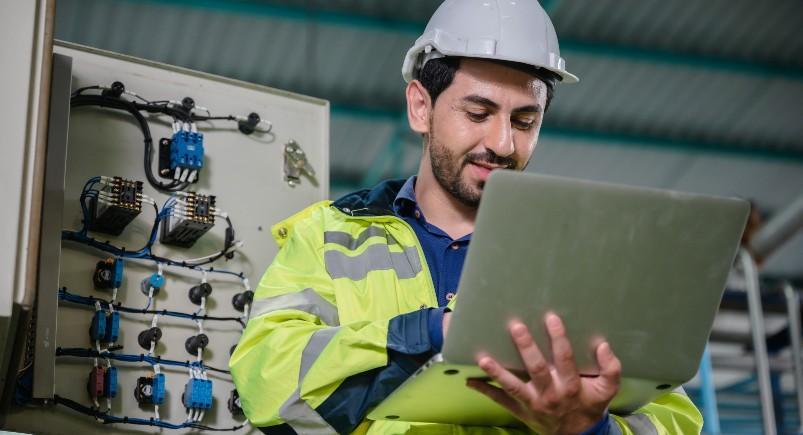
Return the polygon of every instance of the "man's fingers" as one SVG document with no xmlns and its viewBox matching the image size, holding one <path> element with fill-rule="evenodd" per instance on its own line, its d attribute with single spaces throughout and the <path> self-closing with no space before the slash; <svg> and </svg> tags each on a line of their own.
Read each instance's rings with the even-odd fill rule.
<svg viewBox="0 0 803 435">
<path fill-rule="evenodd" d="M 602 392 L 613 397 L 618 390 L 620 381 L 622 367 L 620 362 L 613 352 L 610 346 L 607 342 L 603 342 L 596 348 L 596 355 L 598 363 L 600 367 L 600 375 L 597 379 Z"/>
<path fill-rule="evenodd" d="M 545 321 L 548 333 L 551 341 L 553 358 L 553 363 L 556 370 L 567 395 L 573 396 L 580 392 L 581 385 L 581 380 L 577 370 L 572 347 L 570 342 L 566 334 L 566 329 L 560 317 L 553 313 L 548 313 L 545 317 Z"/>
<path fill-rule="evenodd" d="M 467 382 L 467 386 L 485 395 L 508 410 L 516 416 L 520 415 L 521 409 L 520 403 L 506 393 L 501 389 L 481 380 L 475 379 L 469 379 Z"/>
<path fill-rule="evenodd" d="M 549 387 L 552 382 L 552 377 L 548 363 L 532 337 L 526 325 L 518 321 L 512 323 L 510 327 L 510 332 L 535 388 L 538 393 L 542 393 Z"/>
<path fill-rule="evenodd" d="M 479 367 L 501 386 L 505 393 L 512 397 L 528 404 L 531 399 L 530 392 L 526 384 L 521 380 L 503 367 L 492 358 L 488 356 L 481 356 L 478 361 Z"/>
</svg>

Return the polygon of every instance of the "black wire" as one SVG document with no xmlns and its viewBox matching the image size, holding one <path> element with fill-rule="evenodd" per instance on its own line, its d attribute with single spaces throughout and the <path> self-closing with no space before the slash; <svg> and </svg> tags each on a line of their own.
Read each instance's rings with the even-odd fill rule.
<svg viewBox="0 0 803 435">
<path fill-rule="evenodd" d="M 230 374 L 232 373 L 228 370 L 220 369 L 209 366 L 205 364 L 204 365 L 204 369 L 212 371 L 226 374 Z"/>
<path fill-rule="evenodd" d="M 199 429 L 206 431 L 220 431 L 218 432 L 227 431 L 235 431 L 245 427 L 245 424 L 241 424 L 230 428 L 215 428 L 203 425 L 197 424 L 188 424 L 187 426 L 192 428 Z"/>
<path fill-rule="evenodd" d="M 154 426 L 163 428 L 178 429 L 178 426 L 193 428 L 208 431 L 222 432 L 225 431 L 235 431 L 241 429 L 245 424 L 234 426 L 230 428 L 216 428 L 195 423 L 179 424 L 172 424 L 151 418 L 146 420 L 142 418 L 131 419 L 130 417 L 119 417 L 111 415 L 107 412 L 103 412 L 83 405 L 70 399 L 64 398 L 58 395 L 53 395 L 53 402 L 59 405 L 64 406 L 75 411 L 102 421 L 105 424 L 128 424 L 144 426 Z"/>
<path fill-rule="evenodd" d="M 195 121 L 221 120 L 235 121 L 239 120 L 234 116 L 232 115 L 222 116 L 210 116 L 198 115 L 192 114 L 192 119 Z"/>
<path fill-rule="evenodd" d="M 174 111 L 168 107 L 156 109 L 156 106 L 132 102 L 121 98 L 99 95 L 83 95 L 79 93 L 71 97 L 71 107 L 95 106 L 104 107 L 127 112 L 133 116 L 137 122 L 143 135 L 144 147 L 144 169 L 148 182 L 156 189 L 170 192 L 179 191 L 185 189 L 190 184 L 185 182 L 172 181 L 169 183 L 164 183 L 155 178 L 152 172 L 152 153 L 153 141 L 148 123 L 144 116 L 140 113 L 140 107 L 145 108 L 151 108 L 154 112 L 170 114 L 174 112 L 183 117 L 180 111 Z"/>
</svg>

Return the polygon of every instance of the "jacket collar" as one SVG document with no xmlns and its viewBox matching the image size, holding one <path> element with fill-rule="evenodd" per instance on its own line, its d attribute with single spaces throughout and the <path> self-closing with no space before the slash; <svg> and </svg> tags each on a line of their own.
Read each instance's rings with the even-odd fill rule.
<svg viewBox="0 0 803 435">
<path fill-rule="evenodd" d="M 354 216 L 375 216 L 394 215 L 393 208 L 393 202 L 406 181 L 405 179 L 400 179 L 396 180 L 387 180 L 370 189 L 364 189 L 354 192 L 348 194 L 335 201 L 332 206 L 349 215 Z"/>
</svg>

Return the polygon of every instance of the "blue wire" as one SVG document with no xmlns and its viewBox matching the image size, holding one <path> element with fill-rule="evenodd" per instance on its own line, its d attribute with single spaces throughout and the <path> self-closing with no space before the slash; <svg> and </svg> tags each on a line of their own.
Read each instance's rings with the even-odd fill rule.
<svg viewBox="0 0 803 435">
<path fill-rule="evenodd" d="M 219 317 L 201 316 L 194 314 L 165 310 L 155 310 L 149 313 L 146 313 L 147 309 L 136 309 L 127 307 L 120 305 L 114 305 L 117 311 L 129 313 L 153 314 L 192 320 L 206 320 L 235 321 L 242 324 L 242 319 L 235 317 Z M 86 297 L 70 293 L 64 288 L 60 288 L 58 294 L 59 299 L 69 302 L 89 306 L 95 306 L 95 302 L 100 303 L 101 307 L 105 309 L 109 306 L 109 302 L 92 297 Z"/>
<path fill-rule="evenodd" d="M 203 371 L 207 371 L 207 366 L 202 363 L 195 361 L 179 361 L 150 356 L 143 354 L 138 355 L 117 353 L 106 351 L 99 352 L 93 349 L 75 348 L 59 348 L 56 349 L 56 356 L 65 356 L 85 358 L 100 358 L 109 359 L 126 362 L 145 362 L 152 366 L 158 364 L 166 366 L 174 366 L 188 368 L 198 368 Z"/>
</svg>

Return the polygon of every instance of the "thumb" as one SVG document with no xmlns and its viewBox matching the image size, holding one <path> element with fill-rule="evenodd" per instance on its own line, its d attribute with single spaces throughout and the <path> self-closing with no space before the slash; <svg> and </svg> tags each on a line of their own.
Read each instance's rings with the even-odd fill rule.
<svg viewBox="0 0 803 435">
<path fill-rule="evenodd" d="M 603 342 L 596 348 L 596 355 L 598 363 L 600 367 L 600 375 L 596 380 L 597 388 L 599 392 L 603 394 L 606 398 L 611 399 L 618 392 L 620 381 L 622 367 L 620 362 L 613 352 L 610 346 L 607 342 Z"/>
</svg>

